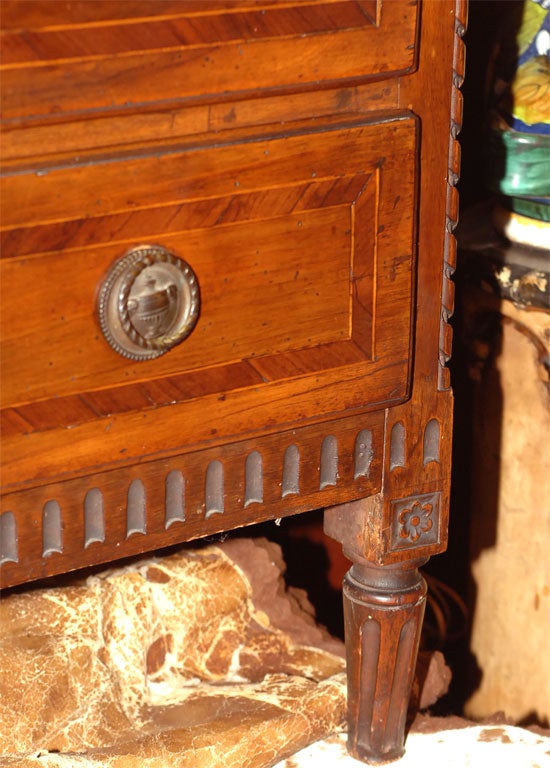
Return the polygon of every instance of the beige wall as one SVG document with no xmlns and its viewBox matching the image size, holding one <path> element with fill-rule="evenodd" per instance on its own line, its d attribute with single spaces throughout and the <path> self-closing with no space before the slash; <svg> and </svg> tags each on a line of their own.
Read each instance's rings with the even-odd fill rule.
<svg viewBox="0 0 550 768">
<path fill-rule="evenodd" d="M 471 533 L 473 594 L 471 649 L 481 670 L 481 684 L 467 703 L 467 716 L 481 718 L 501 710 L 517 722 L 534 717 L 542 722 L 550 720 L 550 419 L 548 378 L 540 358 L 550 353 L 550 312 L 517 309 L 507 300 L 500 303 L 502 334 L 500 348 L 494 361 L 481 376 L 477 388 L 477 402 L 474 417 L 473 496 Z"/>
</svg>

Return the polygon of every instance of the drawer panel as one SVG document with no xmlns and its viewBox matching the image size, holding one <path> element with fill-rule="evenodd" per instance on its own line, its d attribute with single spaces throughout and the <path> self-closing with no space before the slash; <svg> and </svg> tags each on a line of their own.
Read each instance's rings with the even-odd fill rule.
<svg viewBox="0 0 550 768">
<path fill-rule="evenodd" d="M 240 93 L 294 85 L 302 87 L 321 82 L 408 71 L 414 65 L 418 4 L 397 0 L 290 0 L 279 3 L 261 0 L 152 2 L 73 2 L 69 5 L 59 0 L 43 0 L 39 3 L 4 0 L 2 7 L 3 24 L 2 111 L 5 120 L 57 120 L 95 110 L 142 110 L 149 104 Z"/>
<path fill-rule="evenodd" d="M 404 115 L 382 122 L 311 131 L 303 129 L 229 144 L 86 166 L 54 169 L 45 174 L 17 174 L 3 178 L 2 198 L 4 202 L 1 270 L 4 379 L 2 388 L 4 428 L 13 441 L 14 466 L 30 452 L 30 442 L 17 442 L 22 434 L 36 438 L 36 451 L 45 452 L 40 433 L 68 428 L 149 410 L 162 422 L 161 409 L 180 403 L 193 435 L 186 437 L 178 429 L 178 446 L 212 438 L 218 416 L 233 435 L 270 426 L 403 400 L 408 390 L 414 243 L 414 209 L 416 154 L 416 121 Z M 201 295 L 200 317 L 190 336 L 161 358 L 137 362 L 118 355 L 103 338 L 96 313 L 96 293 L 112 263 L 133 245 L 157 243 L 189 262 L 197 277 Z M 112 438 L 113 457 L 133 443 L 144 450 L 139 423 L 135 419 Z M 87 467 L 87 452 L 107 455 L 106 442 L 97 445 L 89 427 L 78 463 Z M 203 413 L 209 398 L 216 403 L 213 414 Z M 147 450 L 155 451 L 155 436 L 148 433 Z M 80 432 L 72 430 L 70 439 L 78 442 Z"/>
</svg>

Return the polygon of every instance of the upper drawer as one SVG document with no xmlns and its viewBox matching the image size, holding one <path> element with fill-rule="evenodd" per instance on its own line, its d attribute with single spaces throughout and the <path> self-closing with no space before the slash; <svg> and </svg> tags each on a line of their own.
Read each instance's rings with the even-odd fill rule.
<svg viewBox="0 0 550 768">
<path fill-rule="evenodd" d="M 253 139 L 93 164 L 9 175 L 2 178 L 2 228 L 1 293 L 5 460 L 12 468 L 35 447 L 41 469 L 66 445 L 55 471 L 74 459 L 82 467 L 130 453 L 131 444 L 141 457 L 147 452 L 218 439 L 221 424 L 225 437 L 342 413 L 401 401 L 408 395 L 414 254 L 414 204 L 416 180 L 416 120 L 407 114 L 386 121 L 311 129 L 287 127 L 284 135 L 258 135 Z M 103 339 L 96 312 L 97 293 L 112 264 L 132 247 L 156 243 L 189 263 L 197 277 L 201 298 L 200 317 L 191 335 L 161 358 L 136 362 L 119 355 Z M 49 448 L 42 444 L 40 434 L 61 430 Z M 137 413 L 154 413 L 153 425 L 133 415 Z"/>
<path fill-rule="evenodd" d="M 135 0 L 64 2 L 57 0 L 3 0 L 2 5 L 2 112 L 4 120 L 58 120 L 91 111 L 141 111 L 149 105 L 200 97 L 210 98 L 289 86 L 318 86 L 320 82 L 391 74 L 408 70 L 414 66 L 418 5 L 408 0 L 180 0 Z"/>
</svg>

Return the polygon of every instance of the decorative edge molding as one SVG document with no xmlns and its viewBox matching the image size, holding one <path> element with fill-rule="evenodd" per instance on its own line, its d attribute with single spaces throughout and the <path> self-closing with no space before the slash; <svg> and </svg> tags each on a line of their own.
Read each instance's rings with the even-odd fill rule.
<svg viewBox="0 0 550 768">
<path fill-rule="evenodd" d="M 465 70 L 465 46 L 462 38 L 465 34 L 467 21 L 467 0 L 456 0 L 454 17 L 455 33 L 451 97 L 449 150 L 447 185 L 446 216 L 446 228 L 444 246 L 444 258 L 442 288 L 439 348 L 438 390 L 450 390 L 450 376 L 447 364 L 451 356 L 452 340 L 452 329 L 449 322 L 454 310 L 454 284 L 452 279 L 456 266 L 457 245 L 453 232 L 458 222 L 459 202 L 457 187 L 460 171 L 460 145 L 457 139 L 462 125 L 463 97 L 460 89 L 463 83 Z"/>
<path fill-rule="evenodd" d="M 344 494 L 353 497 L 373 494 L 381 484 L 383 434 L 382 419 L 362 425 L 352 416 L 341 425 L 327 423 L 312 430 L 306 427 L 288 434 L 285 442 L 271 436 L 218 450 L 214 449 L 143 465 L 139 468 L 122 469 L 12 494 L 3 498 L 0 519 L 0 589 L 29 581 L 187 541 L 262 520 L 268 520 L 333 503 Z M 38 535 L 27 536 L 30 529 Z"/>
</svg>

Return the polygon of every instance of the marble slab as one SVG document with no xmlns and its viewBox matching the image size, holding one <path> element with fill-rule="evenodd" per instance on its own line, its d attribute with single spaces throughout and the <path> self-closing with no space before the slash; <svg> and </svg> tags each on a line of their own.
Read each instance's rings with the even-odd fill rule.
<svg viewBox="0 0 550 768">
<path fill-rule="evenodd" d="M 344 728 L 346 704 L 344 645 L 315 623 L 312 609 L 304 593 L 286 587 L 283 576 L 285 567 L 279 547 L 263 539 L 233 539 L 220 544 L 188 547 L 163 558 L 148 558 L 93 574 L 85 579 L 70 579 L 47 587 L 18 590 L 0 601 L 0 766 L 55 768 L 82 767 L 137 768 L 265 768 Z M 413 695 L 416 705 L 429 706 L 446 690 L 450 675 L 440 654 L 421 661 Z"/>
</svg>

